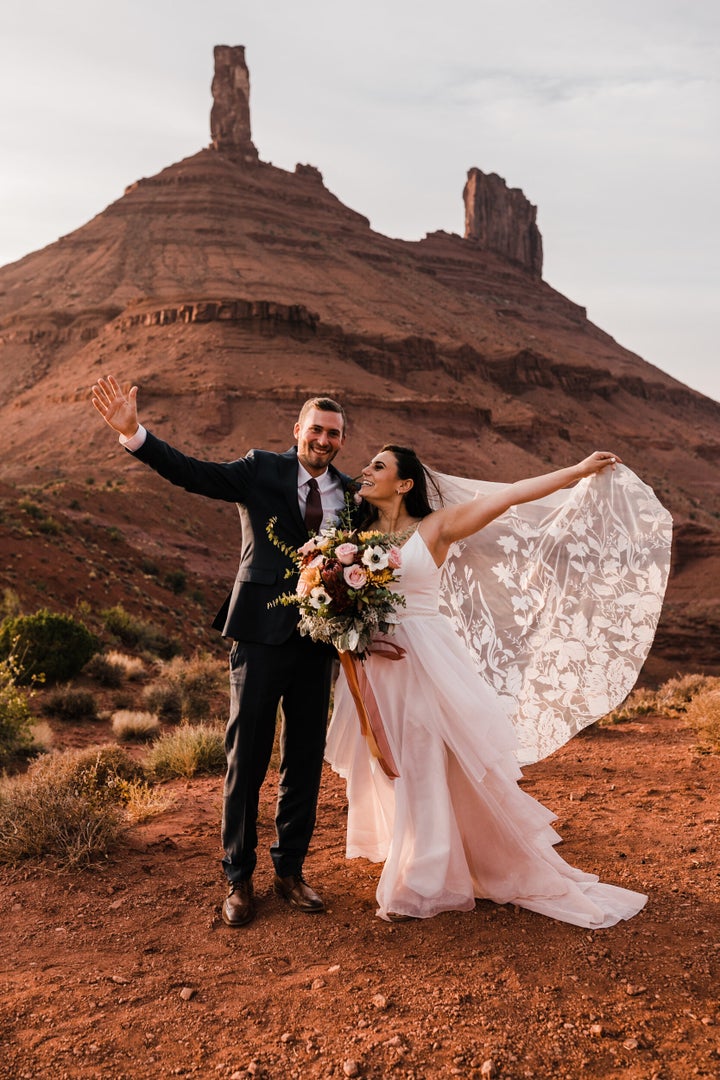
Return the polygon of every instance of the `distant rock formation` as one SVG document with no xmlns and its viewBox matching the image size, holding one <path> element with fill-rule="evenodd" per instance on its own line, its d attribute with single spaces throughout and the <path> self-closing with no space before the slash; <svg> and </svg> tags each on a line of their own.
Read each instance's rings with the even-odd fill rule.
<svg viewBox="0 0 720 1080">
<path fill-rule="evenodd" d="M 213 104 L 210 116 L 212 148 L 249 164 L 258 162 L 258 152 L 251 139 L 251 130 L 249 100 L 250 93 L 249 72 L 245 59 L 245 46 L 231 46 L 219 45 L 214 48 L 215 71 L 212 84 Z"/>
<path fill-rule="evenodd" d="M 470 168 L 463 194 L 465 209 L 465 238 L 476 241 L 484 248 L 511 259 L 525 267 L 536 278 L 542 278 L 542 238 L 536 223 L 537 208 L 531 204 L 520 188 L 509 189 L 504 179 L 494 173 L 486 174 L 477 168 Z"/>
</svg>

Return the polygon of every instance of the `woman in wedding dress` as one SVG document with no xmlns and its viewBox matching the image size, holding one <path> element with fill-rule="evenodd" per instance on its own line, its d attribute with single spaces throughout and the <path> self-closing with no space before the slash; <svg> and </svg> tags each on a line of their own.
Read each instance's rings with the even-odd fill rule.
<svg viewBox="0 0 720 1080">
<path fill-rule="evenodd" d="M 648 898 L 642 894 L 608 884 L 567 864 L 553 848 L 560 838 L 552 827 L 554 815 L 518 787 L 523 750 L 516 726 L 518 716 L 530 731 L 529 744 L 545 729 L 548 743 L 525 754 L 525 760 L 535 760 L 573 734 L 573 724 L 563 722 L 562 710 L 577 713 L 578 694 L 602 710 L 580 720 L 580 726 L 606 711 L 629 690 L 651 642 L 666 577 L 667 516 L 646 487 L 609 452 L 595 452 L 575 466 L 508 485 L 485 485 L 480 499 L 468 491 L 450 497 L 467 500 L 433 509 L 429 501 L 454 478 L 433 477 L 410 449 L 387 445 L 362 472 L 361 494 L 372 509 L 372 527 L 402 537 L 402 567 L 397 589 L 404 596 L 393 640 L 405 653 L 401 660 L 371 652 L 362 670 L 376 702 L 398 775 L 391 780 L 367 748 L 343 672 L 339 677 L 325 755 L 346 781 L 349 802 L 347 856 L 385 862 L 377 890 L 378 916 L 391 921 L 430 917 L 447 910 L 471 911 L 477 897 L 516 905 L 587 928 L 607 927 L 640 911 Z M 521 587 L 510 595 L 515 630 L 505 638 L 461 614 L 462 594 L 473 591 L 471 572 L 458 573 L 464 543 L 497 520 L 504 524 L 495 540 L 503 552 L 520 555 Z M 571 624 L 535 571 L 527 578 L 537 536 L 544 544 L 551 535 L 553 550 L 571 548 L 573 568 L 557 592 L 570 591 L 569 603 L 577 605 L 582 588 L 573 584 L 572 575 L 587 581 L 601 571 L 603 585 L 593 584 L 594 593 L 612 592 L 623 613 L 617 617 L 615 651 L 611 621 L 592 604 L 583 612 L 573 607 Z M 642 539 L 618 523 L 602 554 L 589 506 L 606 522 L 617 513 L 618 490 L 608 494 L 611 482 L 629 490 L 631 504 L 641 501 Z M 542 508 L 543 522 L 512 524 L 512 509 L 527 503 Z M 487 575 L 509 589 L 508 574 L 500 562 Z M 615 679 L 614 695 L 598 685 L 597 670 Z M 644 578 L 650 580 L 656 603 L 643 608 Z M 534 604 L 542 616 L 531 626 L 526 608 Z M 544 631 L 541 624 L 551 607 L 556 625 Z M 535 561 L 545 570 L 551 561 L 546 550 Z M 551 719 L 542 701 L 543 693 L 553 702 Z M 592 679 L 586 688 L 573 664 Z M 549 575 L 557 588 L 560 573 L 555 565 Z M 543 667 L 542 656 L 552 656 L 552 665 Z M 625 562 L 633 566 L 629 585 Z M 595 485 L 604 485 L 600 502 Z"/>
</svg>

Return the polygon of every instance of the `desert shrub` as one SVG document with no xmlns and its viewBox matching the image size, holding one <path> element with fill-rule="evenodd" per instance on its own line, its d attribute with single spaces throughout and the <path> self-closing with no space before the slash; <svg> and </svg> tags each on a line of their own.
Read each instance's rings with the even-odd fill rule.
<svg viewBox="0 0 720 1080">
<path fill-rule="evenodd" d="M 0 863 L 16 864 L 24 859 L 49 855 L 55 856 L 60 864 L 71 867 L 85 865 L 105 854 L 116 839 L 122 824 L 122 803 L 120 782 L 134 779 L 136 770 L 129 758 L 116 747 L 86 751 L 72 751 L 61 754 L 51 754 L 35 763 L 26 774 L 5 782 L 0 788 Z"/>
<path fill-rule="evenodd" d="M 76 688 L 70 685 L 65 685 L 48 694 L 43 703 L 43 711 L 47 714 L 65 720 L 91 719 L 97 717 L 97 706 L 95 696 L 92 691 L 80 688 Z"/>
<path fill-rule="evenodd" d="M 691 727 L 698 733 L 702 743 L 714 752 L 720 752 L 720 679 L 714 679 L 717 685 L 701 691 L 694 696 L 688 704 L 686 710 L 686 718 Z"/>
<path fill-rule="evenodd" d="M 83 672 L 102 686 L 113 689 L 121 686 L 124 678 L 124 672 L 121 666 L 111 661 L 105 653 L 96 653 L 85 666 Z"/>
<path fill-rule="evenodd" d="M 603 718 L 601 722 L 604 725 L 611 725 L 630 721 L 639 716 L 658 712 L 658 705 L 656 692 L 643 688 L 639 688 L 632 691 L 621 704 Z"/>
<path fill-rule="evenodd" d="M 181 594 L 186 589 L 187 583 L 187 577 L 185 572 L 181 570 L 170 570 L 163 575 L 163 584 L 175 594 Z"/>
<path fill-rule="evenodd" d="M 0 786 L 0 864 L 16 864 L 26 859 L 53 856 L 60 867 L 77 867 L 87 865 L 105 855 L 116 841 L 124 825 L 167 806 L 167 798 L 161 793 L 154 793 L 145 780 L 140 769 L 122 748 L 113 745 L 85 750 L 75 750 L 50 754 L 33 764 L 25 775 L 6 780 Z"/>
<path fill-rule="evenodd" d="M 148 774 L 158 779 L 169 779 L 177 777 L 192 777 L 200 773 L 214 773 L 223 771 L 225 767 L 224 736 L 224 727 L 218 724 L 201 723 L 194 725 L 184 723 L 173 731 L 162 736 L 152 745 L 146 761 L 146 769 Z"/>
<path fill-rule="evenodd" d="M 121 605 L 117 605 L 102 612 L 106 629 L 126 647 L 144 650 L 164 659 L 169 659 L 178 654 L 180 647 L 178 642 L 156 626 L 128 613 Z"/>
<path fill-rule="evenodd" d="M 122 709 L 113 713 L 111 720 L 113 733 L 120 741 L 128 741 L 134 739 L 148 739 L 158 734 L 159 728 L 159 720 L 156 714 L 152 713 Z"/>
<path fill-rule="evenodd" d="M 51 612 L 47 609 L 41 609 L 32 614 L 5 618 L 0 625 L 0 657 L 8 657 L 11 653 L 16 657 L 19 683 L 28 683 L 41 674 L 49 682 L 73 679 L 98 649 L 98 641 L 84 624 L 71 616 Z"/>
<path fill-rule="evenodd" d="M 172 721 L 179 721 L 182 717 L 182 708 L 183 702 L 181 688 L 177 682 L 161 677 L 145 688 L 143 695 L 144 701 L 149 708 L 167 720 Z"/>
<path fill-rule="evenodd" d="M 698 674 L 690 674 L 668 680 L 658 689 L 657 696 L 659 705 L 663 712 L 675 714 L 685 712 L 694 698 L 705 691 L 714 687 L 720 687 L 720 678 Z"/>
<path fill-rule="evenodd" d="M 146 672 L 144 663 L 140 658 L 129 656 L 117 651 L 112 650 L 105 653 L 99 653 L 92 657 L 83 670 L 83 672 L 92 678 L 102 686 L 113 689 L 120 687 L 125 679 L 134 680 L 145 677 Z"/>
<path fill-rule="evenodd" d="M 145 678 L 147 674 L 146 666 L 141 658 L 112 650 L 107 653 L 107 658 L 109 662 L 114 664 L 121 668 L 126 678 L 130 681 L 137 681 Z"/>
<path fill-rule="evenodd" d="M 32 717 L 27 693 L 17 685 L 17 670 L 14 660 L 11 656 L 0 661 L 0 767 L 31 751 L 33 745 L 32 730 Z"/>
<path fill-rule="evenodd" d="M 225 705 L 226 685 L 225 666 L 223 662 L 203 652 L 199 652 L 189 659 L 178 657 L 163 664 L 158 678 L 144 692 L 146 702 L 150 708 L 169 719 L 197 721 L 209 718 Z"/>
</svg>

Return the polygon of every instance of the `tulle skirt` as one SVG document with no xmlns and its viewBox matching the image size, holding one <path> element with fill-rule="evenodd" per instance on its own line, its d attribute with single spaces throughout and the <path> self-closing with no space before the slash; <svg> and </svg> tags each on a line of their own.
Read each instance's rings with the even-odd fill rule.
<svg viewBox="0 0 720 1080">
<path fill-rule="evenodd" d="M 471 911 L 477 897 L 517 905 L 553 918 L 588 928 L 608 927 L 641 911 L 647 898 L 642 894 L 600 882 L 597 877 L 570 866 L 554 850 L 560 838 L 552 826 L 556 816 L 521 789 L 515 731 L 498 695 L 477 672 L 467 651 L 446 617 L 431 612 L 402 618 L 394 639 L 406 652 L 398 662 L 371 654 L 364 669 L 377 701 L 400 777 L 390 781 L 369 753 L 343 673 L 335 689 L 335 706 L 325 754 L 334 769 L 346 779 L 349 805 L 347 855 L 385 862 L 377 890 L 378 916 L 387 919 L 389 911 L 425 919 L 447 910 Z"/>
</svg>

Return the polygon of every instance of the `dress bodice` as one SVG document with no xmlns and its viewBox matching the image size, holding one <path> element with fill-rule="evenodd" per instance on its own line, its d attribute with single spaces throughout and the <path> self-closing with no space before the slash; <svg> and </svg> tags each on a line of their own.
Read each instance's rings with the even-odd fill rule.
<svg viewBox="0 0 720 1080">
<path fill-rule="evenodd" d="M 394 589 L 405 597 L 405 605 L 396 609 L 399 620 L 418 616 L 437 615 L 439 611 L 439 592 L 442 573 L 442 568 L 437 567 L 420 533 L 417 529 L 402 547 L 401 575 Z"/>
</svg>

